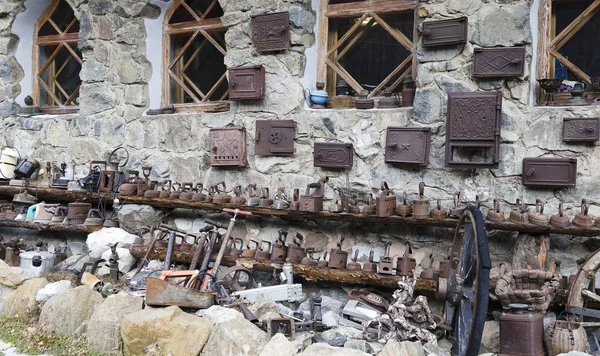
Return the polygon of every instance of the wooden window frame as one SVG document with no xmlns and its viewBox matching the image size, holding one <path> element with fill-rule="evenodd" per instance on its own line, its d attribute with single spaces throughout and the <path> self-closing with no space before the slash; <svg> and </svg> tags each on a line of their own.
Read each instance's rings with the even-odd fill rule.
<svg viewBox="0 0 600 356">
<path fill-rule="evenodd" d="M 563 1 L 564 0 L 540 0 L 540 6 L 538 12 L 539 29 L 538 36 L 538 47 L 537 45 L 538 56 L 536 66 L 536 77 L 539 79 L 552 77 L 555 72 L 555 61 L 557 60 L 567 67 L 568 70 L 575 74 L 587 84 L 591 86 L 591 81 L 590 77 L 571 62 L 560 54 L 559 51 L 566 43 L 584 27 L 593 16 L 600 14 L 600 1 L 594 1 L 590 6 L 574 19 L 561 33 L 557 34 L 555 26 L 556 20 L 552 12 L 552 4 Z M 544 101 L 544 91 L 536 82 L 536 101 L 537 105 L 543 105 Z M 570 94 L 567 93 L 563 94 L 555 94 L 555 98 L 561 97 L 570 98 Z"/>
<path fill-rule="evenodd" d="M 337 18 L 360 18 L 357 24 L 369 16 L 379 22 L 397 41 L 412 53 L 370 93 L 368 97 L 380 96 L 379 91 L 410 62 L 412 62 L 409 68 L 404 71 L 392 85 L 393 89 L 402 83 L 407 74 L 411 73 L 413 78 L 416 78 L 417 58 L 416 53 L 418 14 L 416 10 L 419 0 L 367 0 L 354 3 L 334 4 L 328 4 L 328 0 L 321 0 L 319 19 L 318 48 L 317 81 L 325 83 L 327 92 L 335 94 L 335 78 L 337 73 L 344 81 L 358 93 L 362 88 L 347 71 L 329 58 L 333 53 L 337 54 L 337 48 L 345 47 L 342 52 L 346 52 L 361 35 L 360 33 L 346 45 L 346 40 L 355 32 L 358 26 L 354 26 L 338 40 L 338 34 L 329 30 L 329 20 Z M 410 12 L 414 14 L 413 38 L 409 39 L 404 34 L 385 23 L 379 15 L 393 13 Z M 329 43 L 334 44 L 330 49 Z"/>
<path fill-rule="evenodd" d="M 62 0 L 53 0 L 37 22 L 34 30 L 33 51 L 32 49 L 33 56 L 32 60 L 33 70 L 32 72 L 33 76 L 32 94 L 34 101 L 34 105 L 39 106 L 41 91 L 40 86 L 42 86 L 54 102 L 58 102 L 58 106 L 43 106 L 39 108 L 40 112 L 50 114 L 63 114 L 74 113 L 78 111 L 80 107 L 68 104 L 73 102 L 77 96 L 81 87 L 81 79 L 78 86 L 64 104 L 59 99 L 54 96 L 53 91 L 48 84 L 43 81 L 40 76 L 53 62 L 54 58 L 62 47 L 66 48 L 77 61 L 82 65 L 83 61 L 73 49 L 73 46 L 77 47 L 78 42 L 79 32 L 73 33 L 68 33 L 68 31 L 75 23 L 79 21 L 76 15 L 69 26 L 63 31 L 57 26 L 51 18 L 51 16 L 59 5 Z M 41 47 L 54 45 L 58 46 L 52 55 L 46 61 L 42 67 L 40 67 L 40 59 Z M 39 36 L 39 31 L 46 22 L 50 23 L 59 34 L 56 35 Z M 66 63 L 59 70 L 55 77 L 64 67 Z"/>
<path fill-rule="evenodd" d="M 226 75 L 226 71 L 223 75 L 205 96 L 204 98 L 197 98 L 195 94 L 191 93 L 185 89 L 186 84 L 179 79 L 171 69 L 186 51 L 196 37 L 200 34 L 216 48 L 226 56 L 226 49 L 220 46 L 212 37 L 209 33 L 211 31 L 226 31 L 227 27 L 221 23 L 220 18 L 204 19 L 204 16 L 209 13 L 216 3 L 217 5 L 219 0 L 214 0 L 201 17 L 196 14 L 187 4 L 184 0 L 175 0 L 169 8 L 164 16 L 163 29 L 163 41 L 162 76 L 163 81 L 161 101 L 163 107 L 172 105 L 176 112 L 217 112 L 229 110 L 229 102 L 222 99 L 230 93 L 228 88 L 221 100 L 217 101 L 210 101 L 206 100 L 223 80 L 227 80 Z M 171 103 L 171 88 L 170 79 L 172 78 L 177 81 L 182 90 L 187 92 L 195 101 L 198 100 L 201 102 L 189 103 L 179 103 L 175 104 Z M 170 19 L 179 6 L 183 4 L 188 9 L 196 21 L 185 22 L 173 24 L 169 24 Z M 175 57 L 171 61 L 171 35 L 188 34 L 192 36 Z M 195 90 L 201 93 L 199 89 L 195 88 Z"/>
</svg>

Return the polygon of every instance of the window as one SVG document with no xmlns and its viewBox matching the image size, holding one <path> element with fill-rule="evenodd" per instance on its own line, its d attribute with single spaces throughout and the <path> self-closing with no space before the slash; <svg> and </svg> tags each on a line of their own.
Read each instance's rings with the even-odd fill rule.
<svg viewBox="0 0 600 356">
<path fill-rule="evenodd" d="M 416 0 L 322 0 L 320 18 L 318 80 L 326 83 L 326 88 L 330 95 L 334 95 L 337 81 L 342 79 L 357 93 L 366 89 L 371 97 L 378 95 L 387 88 L 397 91 L 401 90 L 401 84 L 409 73 L 415 74 L 416 62 L 414 53 L 416 38 L 416 16 L 415 12 Z"/>
<path fill-rule="evenodd" d="M 542 55 L 538 67 L 538 78 L 557 78 L 573 81 L 583 82 L 587 89 L 591 89 L 592 77 L 600 77 L 600 38 L 595 35 L 600 29 L 600 17 L 597 13 L 600 9 L 600 1 L 590 0 L 543 0 L 540 9 L 540 20 L 545 22 L 546 26 L 540 26 L 541 31 L 546 31 L 546 33 L 540 33 L 541 45 L 540 51 Z M 566 93 L 555 98 L 558 103 L 564 102 L 571 96 Z"/>
<path fill-rule="evenodd" d="M 228 97 L 228 84 L 226 76 L 227 68 L 224 63 L 224 57 L 226 53 L 224 36 L 226 29 L 219 18 L 224 14 L 217 0 L 176 0 L 165 17 L 164 48 L 166 52 L 164 58 L 163 69 L 163 106 L 172 104 L 178 111 L 195 110 L 210 110 L 215 111 L 228 109 L 228 105 L 225 101 Z"/>
<path fill-rule="evenodd" d="M 34 34 L 34 53 L 33 58 L 34 74 L 34 94 L 35 102 L 42 112 L 53 113 L 63 113 L 74 112 L 78 110 L 77 103 L 81 82 L 79 75 L 82 64 L 82 57 L 77 45 L 79 30 L 79 22 L 69 4 L 64 0 L 54 0 L 38 22 Z"/>
</svg>

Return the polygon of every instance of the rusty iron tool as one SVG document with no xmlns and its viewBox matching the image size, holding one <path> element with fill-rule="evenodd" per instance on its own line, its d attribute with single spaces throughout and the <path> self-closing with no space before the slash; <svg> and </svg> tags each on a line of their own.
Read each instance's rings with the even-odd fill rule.
<svg viewBox="0 0 600 356">
<path fill-rule="evenodd" d="M 287 257 L 288 253 L 285 243 L 286 243 L 288 232 L 283 230 L 279 230 L 278 240 L 272 244 L 271 257 L 270 261 L 276 263 L 284 263 Z"/>
<path fill-rule="evenodd" d="M 293 244 L 288 245 L 288 249 L 287 256 L 290 260 L 290 262 L 295 263 L 301 263 L 302 259 L 306 257 L 307 253 L 306 248 L 302 247 L 302 244 L 304 239 L 302 235 L 294 230 L 293 235 Z"/>
<path fill-rule="evenodd" d="M 88 267 L 90 267 L 90 272 L 93 276 L 95 274 L 97 270 L 100 263 L 105 262 L 107 261 L 103 259 L 98 259 L 94 260 L 88 261 L 84 263 L 81 270 L 79 271 L 75 270 L 71 270 L 77 275 L 76 285 L 81 285 L 82 283 L 82 278 Z"/>
<path fill-rule="evenodd" d="M 346 267 L 348 256 L 348 252 L 342 250 L 342 245 L 345 238 L 340 235 L 338 235 L 337 245 L 338 249 L 331 249 L 329 262 L 327 266 L 330 268 L 339 269 L 346 269 Z"/>
<path fill-rule="evenodd" d="M 227 228 L 226 234 L 224 236 L 223 241 L 227 241 L 231 235 L 233 229 L 235 224 L 236 218 L 238 214 L 249 216 L 253 214 L 250 212 L 244 211 L 237 209 L 229 209 L 227 208 L 222 211 L 226 212 L 234 213 Z M 222 243 L 214 263 L 213 267 L 213 271 L 217 272 L 222 260 L 225 251 L 226 243 Z"/>
<path fill-rule="evenodd" d="M 464 207 L 459 206 L 460 191 L 456 191 L 453 195 L 453 206 L 450 210 L 449 215 L 452 218 L 460 218 L 464 210 Z"/>
<path fill-rule="evenodd" d="M 566 228 L 570 226 L 571 225 L 569 217 L 564 215 L 563 210 L 563 202 L 559 203 L 558 214 L 553 215 L 550 220 L 550 224 L 553 226 L 557 227 Z M 595 225 L 598 226 L 598 223 Z"/>
<path fill-rule="evenodd" d="M 255 259 L 260 260 L 270 260 L 271 256 L 271 252 L 270 252 L 272 245 L 270 241 L 261 240 L 259 247 L 256 252 L 255 257 Z M 266 244 L 266 248 L 262 247 Z"/>
<path fill-rule="evenodd" d="M 258 250 L 259 246 L 259 242 L 253 239 L 249 239 L 246 245 L 246 249 L 242 250 L 241 257 L 246 258 L 255 258 L 257 250 Z M 251 243 L 253 243 L 255 248 L 251 248 Z"/>
<path fill-rule="evenodd" d="M 592 228 L 594 226 L 594 222 L 592 218 L 588 213 L 589 208 L 588 203 L 586 199 L 582 199 L 580 213 L 577 213 L 573 220 L 573 224 L 578 227 L 588 229 L 588 228 Z"/>
<path fill-rule="evenodd" d="M 511 210 L 509 217 L 509 221 L 515 224 L 528 224 L 529 222 L 528 216 L 527 213 L 527 209 L 524 201 L 517 197 L 516 204 L 517 205 L 515 209 Z"/>
<path fill-rule="evenodd" d="M 412 250 L 409 242 L 407 241 L 405 245 L 405 249 L 403 257 L 397 259 L 397 275 L 404 277 L 413 277 L 413 272 L 416 266 L 416 260 L 410 257 Z"/>
<path fill-rule="evenodd" d="M 388 242 L 385 243 L 385 255 L 380 257 L 379 266 L 379 274 L 393 275 L 394 274 L 393 265 L 393 258 L 389 256 L 390 248 L 392 243 L 388 241 Z"/>
<path fill-rule="evenodd" d="M 190 270 L 195 270 L 197 266 L 200 259 L 201 253 L 205 250 L 205 246 L 207 242 L 208 238 L 208 234 L 213 228 L 213 226 L 208 225 L 200 229 L 200 236 L 196 237 L 196 241 L 195 242 L 196 246 L 197 246 L 193 256 L 192 261 L 190 265 Z"/>
<path fill-rule="evenodd" d="M 502 223 L 505 221 L 505 217 L 503 212 L 502 212 L 500 207 L 500 203 L 497 199 L 493 199 L 493 209 L 489 210 L 487 215 L 486 220 L 490 221 L 494 223 Z"/>
<path fill-rule="evenodd" d="M 429 204 L 429 199 L 424 197 L 424 193 L 425 183 L 421 182 L 419 185 L 419 197 L 414 200 L 413 205 L 413 216 L 418 219 L 424 219 L 429 218 L 430 213 Z"/>
<path fill-rule="evenodd" d="M 347 265 L 346 268 L 348 270 L 354 271 L 358 271 L 362 270 L 362 268 L 361 264 L 357 262 L 359 251 L 360 250 L 356 249 L 354 255 L 354 256 L 351 260 Z"/>
<path fill-rule="evenodd" d="M 118 243 L 117 241 L 116 243 L 112 244 L 108 244 L 111 250 L 111 254 L 108 261 L 109 262 L 110 274 L 111 281 L 115 284 L 118 282 L 119 278 L 119 262 L 118 264 L 119 256 L 116 250 Z"/>
</svg>

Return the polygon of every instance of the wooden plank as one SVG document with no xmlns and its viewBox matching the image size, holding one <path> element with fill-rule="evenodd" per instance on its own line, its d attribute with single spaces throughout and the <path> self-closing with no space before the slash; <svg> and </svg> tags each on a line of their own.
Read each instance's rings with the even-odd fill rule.
<svg viewBox="0 0 600 356">
<path fill-rule="evenodd" d="M 57 45 L 63 43 L 68 43 L 76 45 L 78 40 L 78 33 L 70 33 L 65 35 L 51 35 L 47 36 L 39 37 L 36 43 L 40 46 L 44 46 Z"/>
<path fill-rule="evenodd" d="M 213 305 L 215 297 L 214 292 L 204 292 L 191 288 L 184 287 L 161 279 L 149 277 L 145 279 L 146 283 L 146 304 L 152 306 L 178 306 L 183 308 L 202 309 L 206 309 Z"/>
<path fill-rule="evenodd" d="M 600 1 L 595 1 L 585 10 L 570 24 L 559 34 L 550 42 L 549 46 L 553 49 L 558 51 L 582 28 L 586 25 L 589 21 L 600 9 Z"/>
<path fill-rule="evenodd" d="M 202 29 L 211 32 L 215 32 L 226 31 L 227 27 L 223 25 L 219 18 L 215 19 L 211 19 L 205 20 L 201 23 L 197 22 L 189 22 L 176 24 L 166 25 L 165 32 L 168 34 L 178 34 L 194 32 Z"/>
<path fill-rule="evenodd" d="M 375 13 L 372 13 L 373 18 L 375 18 L 379 24 L 409 51 L 412 52 L 414 46 L 413 42 L 409 39 L 400 31 L 396 28 L 394 28 L 386 23 L 382 18 Z"/>
<path fill-rule="evenodd" d="M 419 1 L 413 0 L 373 0 L 361 2 L 328 5 L 325 15 L 330 18 L 337 17 L 348 17 L 359 16 L 366 12 L 376 12 L 380 14 L 386 13 L 401 12 L 414 9 Z"/>
<path fill-rule="evenodd" d="M 0 220 L 0 228 L 19 228 L 35 230 L 41 231 L 56 232 L 83 233 L 87 234 L 102 229 L 102 226 L 69 225 L 70 226 L 59 224 L 53 225 L 28 222 L 11 220 Z"/>
<path fill-rule="evenodd" d="M 369 14 L 368 13 L 364 13 L 347 32 L 329 49 L 327 53 L 327 57 L 329 57 L 336 51 L 337 51 L 342 44 L 361 26 L 362 22 L 366 19 Z"/>
<path fill-rule="evenodd" d="M 323 82 L 327 84 L 327 66 L 325 62 L 327 50 L 329 31 L 329 20 L 325 14 L 325 9 L 329 0 L 321 0 L 320 5 L 320 9 L 318 21 L 319 27 L 318 31 L 317 44 L 318 57 L 317 62 L 317 82 Z"/>
<path fill-rule="evenodd" d="M 395 76 L 405 67 L 409 64 L 412 60 L 413 55 L 411 53 L 404 61 L 385 78 L 369 95 L 369 97 L 372 97 L 376 95 L 383 87 L 384 86 Z"/>
<path fill-rule="evenodd" d="M 336 73 L 345 80 L 347 84 L 351 86 L 356 92 L 360 93 L 363 89 L 361 85 L 342 67 L 337 65 L 338 64 L 334 62 L 328 58 L 327 57 L 326 62 L 330 68 L 332 68 L 335 73 Z"/>
<path fill-rule="evenodd" d="M 575 74 L 585 82 L 589 85 L 591 85 L 591 80 L 590 76 L 585 73 L 567 59 L 559 53 L 554 49 L 550 48 L 549 51 L 550 55 L 557 59 L 560 62 L 567 67 L 567 69 L 574 73 Z"/>
<path fill-rule="evenodd" d="M 344 48 L 344 49 L 337 54 L 336 58 L 335 58 L 338 63 L 344 56 L 360 38 L 373 28 L 371 25 L 372 25 L 375 20 L 374 18 L 371 18 L 365 26 L 361 29 L 359 31 L 348 43 Z"/>
<path fill-rule="evenodd" d="M 549 55 L 547 51 L 547 46 L 550 36 L 549 21 L 550 23 L 550 0 L 540 0 L 540 4 L 538 12 L 538 19 L 539 23 L 538 30 L 538 37 L 536 71 L 536 78 L 540 79 L 549 78 Z M 535 85 L 536 101 L 536 105 L 541 105 L 544 103 L 545 93 L 536 81 Z"/>
</svg>

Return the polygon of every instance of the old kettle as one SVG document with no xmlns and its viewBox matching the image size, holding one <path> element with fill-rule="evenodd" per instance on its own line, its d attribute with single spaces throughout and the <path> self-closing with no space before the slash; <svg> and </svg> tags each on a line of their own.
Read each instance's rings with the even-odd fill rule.
<svg viewBox="0 0 600 356">
<path fill-rule="evenodd" d="M 497 199 L 493 199 L 493 209 L 488 210 L 488 212 L 486 218 L 489 221 L 495 223 L 503 223 L 505 220 L 505 216 L 503 212 L 501 211 L 500 207 L 500 203 Z"/>
<path fill-rule="evenodd" d="M 256 184 L 249 184 L 248 187 L 248 199 L 246 205 L 249 206 L 259 206 L 260 202 L 260 198 L 257 196 L 255 192 L 256 188 Z"/>
<path fill-rule="evenodd" d="M 396 267 L 397 275 L 411 277 L 414 275 L 414 270 L 416 266 L 416 260 L 409 255 L 413 252 L 409 243 L 410 242 L 406 242 L 405 249 L 403 257 L 398 257 Z"/>
<path fill-rule="evenodd" d="M 270 251 L 272 246 L 271 242 L 262 240 L 260 243 L 259 248 L 257 248 L 255 255 L 255 259 L 260 260 L 270 260 L 271 256 L 271 252 Z"/>
<path fill-rule="evenodd" d="M 354 256 L 348 264 L 347 263 L 346 269 L 352 271 L 360 271 L 363 269 L 362 268 L 361 264 L 357 262 L 359 251 L 360 250 L 356 249 L 354 255 Z"/>
<path fill-rule="evenodd" d="M 377 273 L 377 263 L 374 262 L 374 252 L 372 249 L 369 253 L 369 258 L 367 263 L 366 261 L 363 265 L 363 269 L 366 273 L 367 272 Z"/>
<path fill-rule="evenodd" d="M 302 235 L 295 231 L 291 234 L 293 235 L 292 243 L 288 245 L 288 249 L 287 256 L 291 263 L 300 263 L 307 253 L 306 249 L 302 247 L 302 244 L 304 239 Z"/>
<path fill-rule="evenodd" d="M 241 185 L 239 185 L 234 188 L 234 192 L 235 196 L 231 198 L 231 204 L 238 205 L 242 205 L 246 203 L 246 198 L 241 195 L 242 194 L 242 190 Z"/>
<path fill-rule="evenodd" d="M 568 228 L 571 224 L 570 220 L 567 215 L 566 217 L 563 213 L 563 204 L 562 201 L 559 205 L 558 209 L 558 213 L 554 215 L 550 218 L 550 225 L 561 228 Z M 596 226 L 598 226 L 598 219 L 596 222 Z"/>
<path fill-rule="evenodd" d="M 460 218 L 460 217 L 464 211 L 465 208 L 460 206 L 459 205 L 460 192 L 456 191 L 453 195 L 453 206 L 450 210 L 449 215 L 452 218 Z"/>
<path fill-rule="evenodd" d="M 397 207 L 396 212 L 397 210 L 397 215 L 404 217 L 408 216 L 412 214 L 412 210 L 411 206 L 407 204 L 407 195 L 405 191 L 403 193 L 402 200 L 402 204 Z"/>
<path fill-rule="evenodd" d="M 441 208 L 441 200 L 439 199 L 437 199 L 437 208 L 432 210 L 431 211 L 430 216 L 431 214 L 431 218 L 441 220 L 446 219 L 448 216 L 448 214 L 446 210 Z"/>
<path fill-rule="evenodd" d="M 576 215 L 573 220 L 573 224 L 578 227 L 587 229 L 588 228 L 592 228 L 594 225 L 592 218 L 588 213 L 589 207 L 586 199 L 582 199 L 581 205 L 581 209 L 580 213 L 576 214 Z"/>
<path fill-rule="evenodd" d="M 283 230 L 279 230 L 279 235 L 277 241 L 273 243 L 271 250 L 271 262 L 278 263 L 284 263 L 287 257 L 287 249 L 285 243 L 287 238 L 288 232 Z"/>
<path fill-rule="evenodd" d="M 530 222 L 529 221 L 527 213 L 527 209 L 524 201 L 519 198 L 517 198 L 516 205 L 515 209 L 511 210 L 509 217 L 509 221 L 515 224 L 527 224 Z"/>
<path fill-rule="evenodd" d="M 419 197 L 414 200 L 413 205 L 413 216 L 418 219 L 424 219 L 429 218 L 430 211 L 429 204 L 429 199 L 424 197 L 424 193 L 425 183 L 421 182 L 419 185 Z"/>
<path fill-rule="evenodd" d="M 194 193 L 193 190 L 193 184 L 190 182 L 185 182 L 183 183 L 182 184 L 182 191 L 180 194 L 179 199 L 185 201 L 191 201 Z"/>
<path fill-rule="evenodd" d="M 549 218 L 545 215 L 544 214 L 544 204 L 540 199 L 536 199 L 536 210 L 533 212 L 529 212 L 528 215 L 529 222 L 535 225 L 542 226 L 547 226 L 549 223 Z"/>
<path fill-rule="evenodd" d="M 213 197 L 213 201 L 212 202 L 216 204 L 227 204 L 231 202 L 231 198 L 233 198 L 226 192 L 227 190 L 226 185 L 224 181 L 222 181 L 215 184 L 214 187 L 216 193 Z"/>
<path fill-rule="evenodd" d="M 338 235 L 337 245 L 337 249 L 331 249 L 328 266 L 330 268 L 341 269 L 345 269 L 346 267 L 348 256 L 348 252 L 342 251 L 342 245 L 344 238 L 340 235 Z"/>
</svg>

